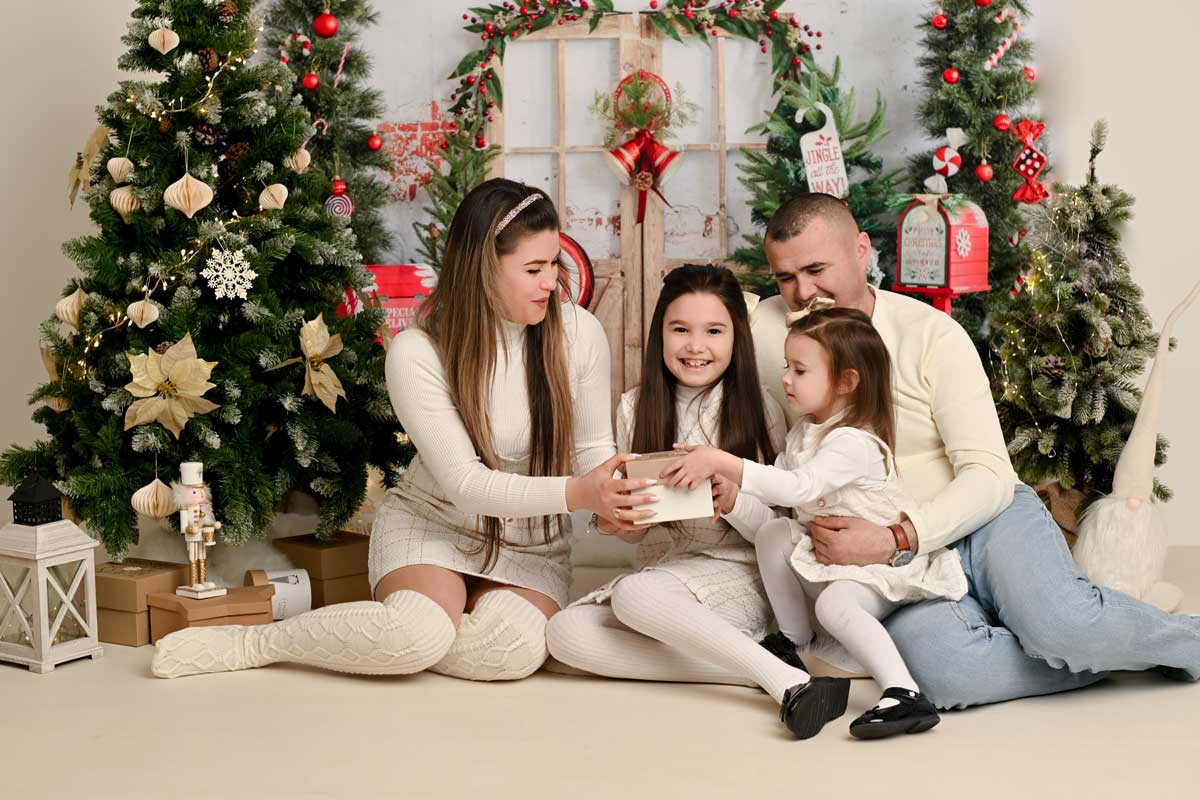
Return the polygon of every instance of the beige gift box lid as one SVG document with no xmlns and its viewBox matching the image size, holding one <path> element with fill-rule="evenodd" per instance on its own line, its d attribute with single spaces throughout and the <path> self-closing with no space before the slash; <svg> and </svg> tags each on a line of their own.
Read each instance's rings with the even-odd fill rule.
<svg viewBox="0 0 1200 800">
<path fill-rule="evenodd" d="M 640 491 L 657 497 L 659 501 L 649 506 L 656 513 L 643 521 L 654 523 L 712 517 L 713 512 L 711 480 L 705 480 L 693 490 L 656 485 Z M 645 454 L 621 466 L 626 477 L 634 479 L 658 478 L 661 472 L 687 454 L 674 450 Z"/>
<path fill-rule="evenodd" d="M 148 605 L 147 598 L 149 594 L 172 591 L 178 586 L 186 582 L 188 565 L 134 558 L 128 558 L 121 562 L 102 563 L 96 566 L 96 598 L 98 607 L 121 611 L 139 613 L 147 611 Z"/>
</svg>

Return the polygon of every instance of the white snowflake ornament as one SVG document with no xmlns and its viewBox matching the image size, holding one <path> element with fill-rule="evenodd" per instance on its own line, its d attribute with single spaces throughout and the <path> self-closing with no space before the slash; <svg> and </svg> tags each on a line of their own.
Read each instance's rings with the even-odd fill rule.
<svg viewBox="0 0 1200 800">
<path fill-rule="evenodd" d="M 234 298 L 245 300 L 257 273 L 251 269 L 243 249 L 231 251 L 215 249 L 207 261 L 207 267 L 200 273 L 210 285 L 217 299 Z"/>
</svg>

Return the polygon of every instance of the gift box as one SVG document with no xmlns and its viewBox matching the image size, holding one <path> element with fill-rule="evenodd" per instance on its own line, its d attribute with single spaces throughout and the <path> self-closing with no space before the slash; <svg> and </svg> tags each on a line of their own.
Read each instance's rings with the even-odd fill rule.
<svg viewBox="0 0 1200 800">
<path fill-rule="evenodd" d="M 369 536 L 341 530 L 329 539 L 320 540 L 313 534 L 283 538 L 274 540 L 275 546 L 287 556 L 296 567 L 306 569 L 311 580 L 313 609 L 338 603 L 371 599 L 367 565 L 369 542 Z"/>
<path fill-rule="evenodd" d="M 102 642 L 138 647 L 151 643 L 151 631 L 148 595 L 159 592 L 173 592 L 176 587 L 186 582 L 188 565 L 132 558 L 119 563 L 115 562 L 96 565 L 96 589 L 99 638 Z"/>
<path fill-rule="evenodd" d="M 641 507 L 653 510 L 654 514 L 641 522 L 655 523 L 711 517 L 713 513 L 711 481 L 706 479 L 694 489 L 674 488 L 658 485 L 637 491 L 657 497 L 657 503 Z M 625 463 L 622 468 L 626 477 L 632 479 L 658 479 L 661 472 L 687 454 L 678 451 L 667 451 L 641 455 L 637 459 Z"/>
<path fill-rule="evenodd" d="M 150 609 L 150 627 L 153 643 L 172 632 L 186 628 L 226 625 L 254 625 L 271 623 L 273 619 L 271 599 L 275 590 L 274 585 L 230 588 L 224 596 L 196 599 L 165 592 L 151 594 L 146 598 Z"/>
</svg>

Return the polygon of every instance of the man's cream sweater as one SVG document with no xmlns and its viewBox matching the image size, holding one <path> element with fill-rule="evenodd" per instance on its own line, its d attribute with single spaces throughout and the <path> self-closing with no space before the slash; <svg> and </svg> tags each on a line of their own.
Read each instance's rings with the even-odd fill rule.
<svg viewBox="0 0 1200 800">
<path fill-rule="evenodd" d="M 896 455 L 900 478 L 916 505 L 904 510 L 916 527 L 921 553 L 952 544 L 983 525 L 1010 504 L 1018 479 L 1011 465 L 984 370 L 970 337 L 951 317 L 912 297 L 874 289 L 876 301 L 872 320 L 891 356 L 897 424 Z M 778 295 L 758 303 L 747 297 L 761 382 L 785 409 L 790 427 L 797 417 L 788 407 L 782 385 L 787 306 Z"/>
</svg>

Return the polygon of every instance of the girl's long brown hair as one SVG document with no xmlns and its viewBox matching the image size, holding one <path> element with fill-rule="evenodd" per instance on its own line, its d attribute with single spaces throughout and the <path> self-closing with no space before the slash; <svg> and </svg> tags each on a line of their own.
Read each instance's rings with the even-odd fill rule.
<svg viewBox="0 0 1200 800">
<path fill-rule="evenodd" d="M 746 306 L 739 282 L 730 270 L 718 266 L 688 264 L 675 269 L 666 276 L 651 322 L 642 370 L 642 380 L 635 409 L 631 451 L 641 453 L 670 450 L 678 435 L 675 397 L 676 379 L 663 360 L 663 328 L 668 307 L 678 298 L 690 294 L 709 294 L 719 298 L 732 319 L 734 342 L 731 360 L 721 380 L 723 389 L 719 417 L 719 448 L 744 458 L 773 463 L 776 455 L 770 437 Z"/>
<path fill-rule="evenodd" d="M 883 440 L 891 451 L 895 452 L 895 420 L 890 357 L 885 345 L 868 316 L 860 310 L 836 307 L 812 312 L 792 325 L 788 336 L 804 335 L 816 341 L 830 357 L 830 382 L 835 383 L 845 370 L 855 370 L 859 377 L 857 386 L 850 396 L 845 416 L 825 433 L 840 427 L 867 429 Z"/>
<path fill-rule="evenodd" d="M 417 326 L 428 334 L 437 349 L 445 371 L 450 395 L 473 445 L 484 466 L 499 470 L 501 462 L 495 452 L 489 406 L 499 344 L 506 347 L 497 284 L 500 258 L 515 251 L 522 239 L 533 234 L 560 229 L 556 210 L 544 192 L 510 180 L 494 178 L 481 184 L 465 196 L 449 227 L 438 284 L 422 307 Z M 574 451 L 574 421 L 561 308 L 553 296 L 543 322 L 525 328 L 524 357 L 531 421 L 530 476 L 570 475 Z M 480 547 L 471 553 L 485 552 L 485 571 L 493 566 L 504 543 L 501 519 L 483 515 Z M 500 221 L 533 193 L 540 196 L 495 235 Z M 552 517 L 542 517 L 544 537 L 550 541 Z"/>
</svg>

